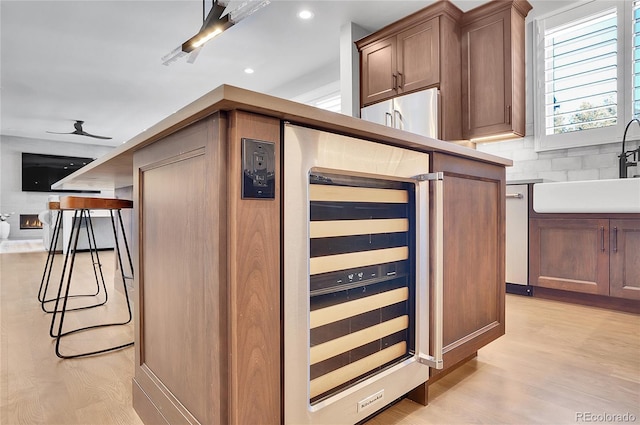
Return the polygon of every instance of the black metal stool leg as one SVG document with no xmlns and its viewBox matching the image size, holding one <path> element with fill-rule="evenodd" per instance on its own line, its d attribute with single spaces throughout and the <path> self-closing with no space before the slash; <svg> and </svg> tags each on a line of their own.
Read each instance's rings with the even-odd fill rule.
<svg viewBox="0 0 640 425">
<path fill-rule="evenodd" d="M 80 224 L 82 216 L 82 211 L 75 211 L 72 223 L 72 227 L 64 262 L 57 294 L 53 311 L 49 333 L 51 337 L 56 338 L 58 337 L 62 328 L 62 324 L 66 310 L 66 306 L 68 301 L 69 285 L 72 276 L 73 266 L 75 260 L 77 244 L 78 244 Z M 61 298 L 63 288 L 70 254 L 71 254 L 71 262 L 69 269 L 65 294 L 63 301 L 62 309 L 59 310 Z M 60 314 L 59 327 L 58 333 L 54 333 L 54 328 L 58 314 Z M 73 242 L 73 250 L 71 248 Z"/>
<path fill-rule="evenodd" d="M 127 289 L 125 273 L 123 265 L 119 243 L 115 224 L 115 220 L 113 214 L 113 210 L 110 211 L 112 226 L 113 230 L 118 261 L 122 279 L 123 289 L 128 309 L 128 320 L 124 324 L 129 323 L 132 319 L 132 311 L 128 294 L 128 289 Z M 133 273 L 133 265 L 124 229 L 124 227 L 120 210 L 117 210 L 118 218 L 120 222 L 123 238 L 129 262 L 132 271 Z"/>
<path fill-rule="evenodd" d="M 95 297 L 99 295 L 100 291 L 100 281 L 105 293 L 105 299 L 102 301 L 98 301 L 94 304 L 77 307 L 66 310 L 69 311 L 80 310 L 97 307 L 103 305 L 107 302 L 106 296 L 107 292 L 101 269 L 100 270 L 100 280 L 95 270 L 96 264 L 93 255 L 93 251 L 97 249 L 93 232 L 93 228 L 91 224 L 91 220 L 84 220 L 89 223 L 86 227 L 90 253 L 91 253 L 96 285 L 96 292 L 87 294 L 80 294 L 68 295 L 72 298 L 81 297 Z M 51 271 L 53 264 L 53 255 L 50 264 L 45 283 L 43 274 L 44 289 L 41 300 L 41 309 L 48 314 L 55 312 L 46 308 L 46 304 L 57 300 L 57 298 L 44 299 L 48 290 Z M 62 211 L 59 211 L 56 223 L 59 224 L 55 233 L 55 240 L 51 242 L 53 247 L 57 246 L 57 241 L 59 237 L 61 226 Z M 62 273 L 64 280 L 64 274 L 66 270 L 67 261 L 66 263 L 67 256 L 65 256 L 65 262 Z M 79 226 L 81 227 L 83 218 L 80 218 Z M 72 225 L 72 235 L 75 225 L 75 221 Z M 70 248 L 70 243 L 67 250 L 67 255 Z M 45 267 L 45 273 L 47 270 L 45 265 Z M 80 216 L 83 216 L 82 211 Z M 74 215 L 74 221 L 76 216 Z M 101 264 L 98 266 L 101 268 Z"/>
<path fill-rule="evenodd" d="M 53 236 L 51 237 L 48 254 L 40 286 L 38 293 L 38 300 L 42 303 L 44 302 L 45 296 L 47 290 L 55 255 L 55 249 L 57 246 L 58 237 L 59 233 L 62 214 L 60 210 L 59 212 L 58 210 L 55 222 L 53 232 Z"/>
<path fill-rule="evenodd" d="M 126 251 L 128 259 L 131 272 L 131 278 L 133 278 L 134 272 L 133 264 L 128 243 L 126 237 L 126 232 L 124 226 L 124 225 L 121 214 L 121 210 L 116 210 L 117 212 L 120 223 L 120 228 L 122 233 Z"/>
<path fill-rule="evenodd" d="M 86 222 L 87 238 L 89 245 L 89 252 L 90 252 L 94 275 L 96 283 L 101 282 L 105 295 L 104 294 L 105 299 L 100 305 L 107 303 L 108 295 L 102 271 L 102 265 L 99 258 L 98 250 L 91 218 L 89 210 L 86 210 Z M 97 283 L 97 288 L 96 297 L 100 292 L 100 285 Z"/>
<path fill-rule="evenodd" d="M 110 209 L 112 227 L 114 234 L 115 246 L 122 277 L 123 287 L 128 310 L 128 317 L 126 321 L 122 322 L 107 323 L 89 326 L 84 327 L 63 332 L 63 325 L 66 305 L 71 282 L 71 272 L 69 275 L 67 286 L 65 292 L 64 300 L 56 338 L 55 348 L 55 352 L 58 357 L 65 359 L 77 358 L 105 353 L 128 347 L 134 345 L 133 341 L 123 344 L 93 351 L 69 355 L 61 353 L 60 346 L 60 342 L 62 338 L 71 334 L 92 329 L 123 325 L 130 323 L 132 319 L 132 312 L 126 284 L 124 270 L 122 267 L 122 261 L 113 213 Z M 132 262 L 125 235 L 123 231 L 124 239 L 130 264 L 132 267 Z M 121 226 L 123 230 L 122 218 L 118 209 L 118 217 L 121 222 Z M 75 254 L 75 248 L 74 251 L 70 271 L 72 270 Z M 75 243 L 77 246 L 77 236 Z"/>
</svg>

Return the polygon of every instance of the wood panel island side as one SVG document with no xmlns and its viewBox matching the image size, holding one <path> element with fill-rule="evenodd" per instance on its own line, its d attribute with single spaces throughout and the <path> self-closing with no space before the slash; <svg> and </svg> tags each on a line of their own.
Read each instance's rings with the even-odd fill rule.
<svg viewBox="0 0 640 425">
<path fill-rule="evenodd" d="M 133 187 L 134 212 L 135 374 L 133 385 L 133 405 L 145 424 L 284 424 L 283 377 L 283 340 L 283 205 L 291 194 L 283 193 L 283 124 L 288 123 L 428 153 L 430 171 L 444 173 L 443 220 L 443 370 L 431 369 L 431 379 L 408 394 L 411 399 L 427 405 L 429 383 L 476 355 L 478 349 L 504 334 L 505 169 L 512 161 L 439 140 L 427 138 L 231 86 L 221 86 L 55 185 L 57 189 L 100 188 L 126 193 Z M 276 154 L 273 199 L 242 198 L 242 138 L 271 142 Z M 418 261 L 433 263 L 434 252 Z"/>
</svg>

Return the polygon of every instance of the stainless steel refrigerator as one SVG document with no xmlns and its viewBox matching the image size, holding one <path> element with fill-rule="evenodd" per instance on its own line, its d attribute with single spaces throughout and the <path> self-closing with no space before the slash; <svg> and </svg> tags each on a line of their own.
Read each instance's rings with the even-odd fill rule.
<svg viewBox="0 0 640 425">
<path fill-rule="evenodd" d="M 365 120 L 429 137 L 438 138 L 438 89 L 434 88 L 397 97 L 393 99 L 378 103 L 362 108 L 361 113 L 361 118 Z"/>
</svg>

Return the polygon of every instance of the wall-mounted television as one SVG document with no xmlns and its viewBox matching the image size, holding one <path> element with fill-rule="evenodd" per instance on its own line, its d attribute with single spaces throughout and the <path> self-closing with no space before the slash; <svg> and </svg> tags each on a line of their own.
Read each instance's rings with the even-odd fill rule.
<svg viewBox="0 0 640 425">
<path fill-rule="evenodd" d="M 99 191 L 59 190 L 51 189 L 51 185 L 86 165 L 94 160 L 94 158 L 63 156 L 43 154 L 28 153 L 22 152 L 22 191 L 39 192 L 80 192 L 99 193 Z"/>
</svg>

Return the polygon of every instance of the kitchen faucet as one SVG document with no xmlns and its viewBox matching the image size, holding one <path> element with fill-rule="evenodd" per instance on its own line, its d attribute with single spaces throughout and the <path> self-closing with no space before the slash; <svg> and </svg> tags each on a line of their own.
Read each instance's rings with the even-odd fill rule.
<svg viewBox="0 0 640 425">
<path fill-rule="evenodd" d="M 622 151 L 619 157 L 619 178 L 627 178 L 627 167 L 637 166 L 638 157 L 640 153 L 640 148 L 626 152 L 625 149 L 625 145 L 627 132 L 631 124 L 635 121 L 640 127 L 640 122 L 637 118 L 633 118 L 626 126 L 623 137 L 622 144 Z M 629 156 L 633 156 L 633 162 L 627 160 Z"/>
</svg>

